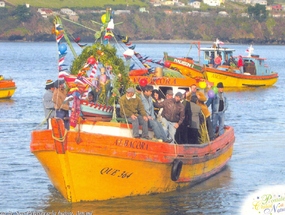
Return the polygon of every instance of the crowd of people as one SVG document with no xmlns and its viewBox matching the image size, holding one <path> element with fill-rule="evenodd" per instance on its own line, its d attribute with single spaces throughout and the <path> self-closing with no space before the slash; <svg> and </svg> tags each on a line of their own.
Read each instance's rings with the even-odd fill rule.
<svg viewBox="0 0 285 215">
<path fill-rule="evenodd" d="M 153 130 L 155 138 L 167 143 L 190 144 L 196 144 L 208 142 L 215 139 L 218 136 L 224 134 L 224 125 L 225 111 L 227 110 L 228 104 L 227 99 L 223 91 L 223 83 L 217 83 L 218 92 L 215 96 L 207 99 L 207 98 L 203 92 L 198 90 L 196 85 L 192 85 L 189 91 L 184 93 L 178 92 L 174 95 L 172 90 L 167 90 L 164 97 L 159 90 L 155 89 L 150 84 L 140 89 L 128 88 L 126 94 L 120 98 L 120 113 L 121 117 L 126 118 L 127 122 L 132 124 L 133 130 L 133 137 L 138 138 L 151 139 L 148 135 L 148 130 L 149 128 Z M 139 126 L 142 125 L 142 135 L 139 134 Z M 209 109 L 211 106 L 211 112 Z"/>
<path fill-rule="evenodd" d="M 132 136 L 135 138 L 152 139 L 149 136 L 149 129 L 152 129 L 156 140 L 168 143 L 189 144 L 200 144 L 213 140 L 218 136 L 224 134 L 224 128 L 225 112 L 228 106 L 227 99 L 223 91 L 223 83 L 217 83 L 218 92 L 213 97 L 207 98 L 203 92 L 198 90 L 196 85 L 192 85 L 187 92 L 178 92 L 174 95 L 173 90 L 167 90 L 165 95 L 159 90 L 150 85 L 143 87 L 138 86 L 136 89 L 131 87 L 126 90 L 126 94 L 119 99 L 120 111 L 120 116 L 126 119 L 126 122 L 132 124 Z M 49 119 L 53 117 L 61 118 L 64 122 L 65 127 L 68 131 L 70 128 L 70 123 L 69 112 L 71 109 L 69 102 L 73 99 L 68 99 L 65 85 L 63 80 L 58 80 L 54 82 L 51 80 L 47 80 L 45 89 L 47 89 L 43 97 L 43 103 L 45 115 L 47 122 L 47 128 L 49 128 Z M 89 91 L 87 98 L 90 102 L 94 101 L 94 92 Z M 143 127 L 140 135 L 139 126 Z M 208 108 L 211 107 L 211 112 Z"/>
</svg>

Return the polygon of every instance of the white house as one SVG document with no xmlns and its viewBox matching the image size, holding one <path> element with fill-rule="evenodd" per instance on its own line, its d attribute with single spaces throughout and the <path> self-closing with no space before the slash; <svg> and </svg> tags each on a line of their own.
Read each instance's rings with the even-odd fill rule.
<svg viewBox="0 0 285 215">
<path fill-rule="evenodd" d="M 193 1 L 195 2 L 190 2 L 188 5 L 194 8 L 199 9 L 201 6 L 201 2 L 197 1 Z"/>
<path fill-rule="evenodd" d="M 47 18 L 49 16 L 53 15 L 53 11 L 50 9 L 42 8 L 40 8 L 36 11 L 41 14 L 43 18 Z"/>
<path fill-rule="evenodd" d="M 211 6 L 220 6 L 220 0 L 203 0 L 203 3 L 208 5 Z"/>
<path fill-rule="evenodd" d="M 0 1 L 0 7 L 5 7 L 5 2 L 4 1 Z"/>
<path fill-rule="evenodd" d="M 265 0 L 252 0 L 251 3 L 251 4 L 255 5 L 256 4 L 265 5 L 266 6 L 267 5 L 267 1 Z"/>
<path fill-rule="evenodd" d="M 140 9 L 139 7 L 139 11 L 142 13 L 149 13 L 148 9 L 147 11 L 145 7 L 141 7 Z"/>
<path fill-rule="evenodd" d="M 115 10 L 114 13 L 116 15 L 125 14 L 129 14 L 132 12 L 129 10 Z"/>
<path fill-rule="evenodd" d="M 61 13 L 66 14 L 70 16 L 71 15 L 77 15 L 74 11 L 68 8 L 64 8 L 60 9 L 60 11 Z"/>
<path fill-rule="evenodd" d="M 153 6 L 156 7 L 160 7 L 161 5 L 161 3 L 154 3 Z"/>
<path fill-rule="evenodd" d="M 230 15 L 225 11 L 221 11 L 217 14 L 220 16 L 226 17 Z"/>
<path fill-rule="evenodd" d="M 173 7 L 174 3 L 173 1 L 166 1 L 161 4 L 166 5 L 172 6 L 170 5 L 172 5 Z"/>
</svg>

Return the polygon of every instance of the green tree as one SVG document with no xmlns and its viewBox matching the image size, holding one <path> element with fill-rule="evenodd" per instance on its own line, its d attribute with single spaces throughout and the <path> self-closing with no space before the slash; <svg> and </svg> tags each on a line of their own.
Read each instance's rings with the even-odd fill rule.
<svg viewBox="0 0 285 215">
<path fill-rule="evenodd" d="M 256 19 L 260 22 L 262 22 L 266 20 L 267 16 L 266 8 L 265 5 L 256 4 L 255 6 L 251 6 L 251 4 L 248 8 L 248 13 L 252 18 Z"/>
<path fill-rule="evenodd" d="M 31 14 L 29 7 L 28 9 L 25 5 L 18 5 L 15 10 L 14 13 L 14 15 L 18 20 L 22 22 L 26 22 L 29 21 L 32 16 L 32 12 Z"/>
</svg>

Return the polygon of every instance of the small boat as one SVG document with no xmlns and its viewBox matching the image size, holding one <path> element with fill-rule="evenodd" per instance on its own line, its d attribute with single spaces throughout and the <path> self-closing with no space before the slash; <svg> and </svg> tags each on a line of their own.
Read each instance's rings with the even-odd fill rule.
<svg viewBox="0 0 285 215">
<path fill-rule="evenodd" d="M 4 77 L 2 76 L 0 76 L 0 99 L 7 99 L 12 97 L 15 92 L 16 88 L 17 88 L 15 82 L 11 79 L 4 79 Z"/>
<path fill-rule="evenodd" d="M 187 58 L 180 58 L 168 57 L 166 52 L 164 55 L 165 64 L 170 67 L 179 71 L 191 77 L 199 77 L 199 75 L 215 85 L 220 82 L 223 82 L 224 87 L 229 88 L 237 88 L 260 87 L 266 87 L 274 85 L 278 79 L 278 73 L 271 71 L 269 67 L 265 63 L 266 58 L 262 58 L 258 55 L 253 55 L 253 48 L 251 45 L 248 49 L 248 56 L 241 56 L 244 64 L 243 69 L 243 74 L 237 66 L 233 64 L 229 65 L 229 60 L 232 56 L 236 63 L 239 56 L 233 56 L 235 49 L 223 47 L 216 41 L 212 47 L 202 48 L 200 47 L 200 43 L 198 43 L 199 58 L 199 62 L 191 60 L 191 62 L 187 61 L 186 62 Z M 222 58 L 221 65 L 216 67 L 213 61 L 219 54 Z M 200 52 L 202 52 L 202 59 L 200 62 Z"/>
<path fill-rule="evenodd" d="M 114 108 L 112 106 L 106 105 L 97 104 L 88 102 L 89 101 L 81 100 L 81 112 L 84 119 L 87 119 L 93 121 L 111 121 L 113 113 Z"/>
<path fill-rule="evenodd" d="M 274 85 L 278 79 L 278 73 L 271 71 L 269 67 L 265 63 L 266 58 L 262 58 L 258 55 L 253 55 L 251 50 L 253 50 L 252 46 L 249 47 L 248 56 L 233 56 L 234 49 L 224 48 L 216 46 L 218 47 L 203 48 L 199 49 L 204 53 L 203 61 L 205 66 L 204 68 L 205 78 L 209 81 L 214 83 L 215 85 L 220 82 L 223 82 L 224 87 L 231 88 L 256 87 L 266 87 Z M 213 65 L 206 64 L 209 60 L 211 55 L 215 56 L 219 54 L 221 54 L 222 58 L 222 64 L 216 68 L 213 67 Z M 240 70 L 236 65 L 229 65 L 227 63 L 232 55 L 236 63 L 239 57 L 241 57 L 243 61 L 243 74 Z"/>
<path fill-rule="evenodd" d="M 69 202 L 74 202 L 108 200 L 119 198 L 169 192 L 184 187 L 190 186 L 214 175 L 223 169 L 231 158 L 235 139 L 234 130 L 231 126 L 225 126 L 224 134 L 211 141 L 206 139 L 202 144 L 173 144 L 164 142 L 155 138 L 153 131 L 149 130 L 150 139 L 136 138 L 132 137 L 132 125 L 124 118 L 117 117 L 117 101 L 124 93 L 127 86 L 138 84 L 142 87 L 149 84 L 164 93 L 171 89 L 175 93 L 187 89 L 193 84 L 201 82 L 201 78 L 197 79 L 173 73 L 170 69 L 158 69 L 157 73 L 141 76 L 137 74 L 129 77 L 129 71 L 123 70 L 126 68 L 112 46 L 99 44 L 98 46 L 94 45 L 85 48 L 78 59 L 82 61 L 73 60 L 73 64 L 82 65 L 86 62 L 92 63 L 98 58 L 101 64 L 107 64 L 114 78 L 110 79 L 112 84 L 112 91 L 107 92 L 109 89 L 103 81 L 98 92 L 104 92 L 103 102 L 110 101 L 113 105 L 100 104 L 100 98 L 95 105 L 83 101 L 77 102 L 80 97 L 74 97 L 73 104 L 80 107 L 81 115 L 75 113 L 74 116 L 79 117 L 70 130 L 66 130 L 62 119 L 53 117 L 50 121 L 51 127 L 32 131 L 30 149 L 42 165 L 53 185 Z M 65 77 L 65 80 L 76 83 L 75 77 Z M 55 22 L 55 28 L 63 29 L 60 23 Z M 91 82 L 81 78 L 82 84 Z M 81 90 L 74 90 L 74 96 Z M 108 16 L 107 12 L 104 17 L 104 22 Z M 75 84 L 72 89 L 76 89 L 78 85 Z M 74 71 L 82 71 L 76 67 Z M 72 108 L 73 113 L 78 109 Z M 104 58 L 99 57 L 104 53 Z M 98 77 L 97 81 L 103 80 Z"/>
</svg>

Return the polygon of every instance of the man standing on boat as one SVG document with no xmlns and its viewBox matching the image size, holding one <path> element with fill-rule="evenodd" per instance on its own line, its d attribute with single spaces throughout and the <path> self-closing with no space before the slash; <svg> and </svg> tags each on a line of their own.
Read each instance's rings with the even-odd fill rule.
<svg viewBox="0 0 285 215">
<path fill-rule="evenodd" d="M 176 129 L 181 125 L 185 117 L 185 113 L 184 106 L 181 102 L 181 100 L 183 96 L 181 92 L 177 92 L 179 93 L 176 93 L 174 98 L 171 98 L 167 99 L 160 103 L 156 102 L 154 104 L 155 107 L 163 108 L 162 114 L 162 125 L 165 131 L 169 133 L 169 138 L 173 139 L 173 143 L 175 139 L 175 137 Z"/>
<path fill-rule="evenodd" d="M 56 117 L 63 119 L 65 127 L 68 131 L 70 129 L 70 125 L 69 110 L 71 109 L 69 106 L 69 101 L 71 101 L 73 99 L 71 98 L 66 99 L 67 95 L 67 92 L 64 85 L 64 80 L 58 80 L 54 82 L 55 89 L 54 91 L 52 101 L 53 99 L 55 109 L 56 111 Z"/>
<path fill-rule="evenodd" d="M 142 125 L 142 138 L 146 139 L 150 139 L 148 135 L 148 118 L 145 110 L 141 100 L 135 93 L 135 88 L 131 87 L 127 89 L 126 94 L 121 97 L 119 102 L 120 104 L 120 114 L 121 116 L 126 118 L 128 122 L 132 124 L 133 130 L 133 137 L 136 138 L 140 138 L 139 129 L 139 125 Z"/>
<path fill-rule="evenodd" d="M 240 70 L 241 74 L 245 73 L 244 72 L 243 69 L 244 63 L 243 65 L 243 60 L 241 55 L 239 55 L 239 59 L 238 60 L 237 65 Z"/>
<path fill-rule="evenodd" d="M 43 97 L 43 103 L 45 115 L 45 118 L 47 122 L 47 130 L 49 127 L 49 119 L 54 117 L 55 115 L 55 111 L 54 104 L 52 100 L 54 89 L 54 82 L 51 80 L 47 80 L 46 83 L 46 88 L 45 86 L 46 91 Z"/>
<path fill-rule="evenodd" d="M 154 131 L 155 137 L 158 139 L 162 139 L 164 143 L 165 142 L 169 143 L 172 142 L 172 139 L 168 139 L 164 130 L 161 124 L 156 120 L 154 112 L 154 107 L 151 95 L 152 95 L 153 87 L 154 86 L 148 85 L 143 88 L 143 91 L 140 96 L 143 104 L 148 118 L 148 124 L 150 128 Z"/>
<path fill-rule="evenodd" d="M 214 67 L 216 68 L 221 65 L 222 61 L 221 55 L 219 53 L 216 58 L 214 60 Z"/>
<path fill-rule="evenodd" d="M 224 133 L 224 129 L 225 111 L 227 110 L 228 106 L 228 104 L 226 96 L 224 95 L 223 88 L 223 84 L 224 83 L 220 82 L 217 84 L 218 92 L 213 98 L 209 98 L 206 103 L 208 107 L 211 105 L 212 111 L 212 120 L 214 133 L 218 127 L 219 128 L 218 133 L 218 135 L 222 135 Z"/>
</svg>

